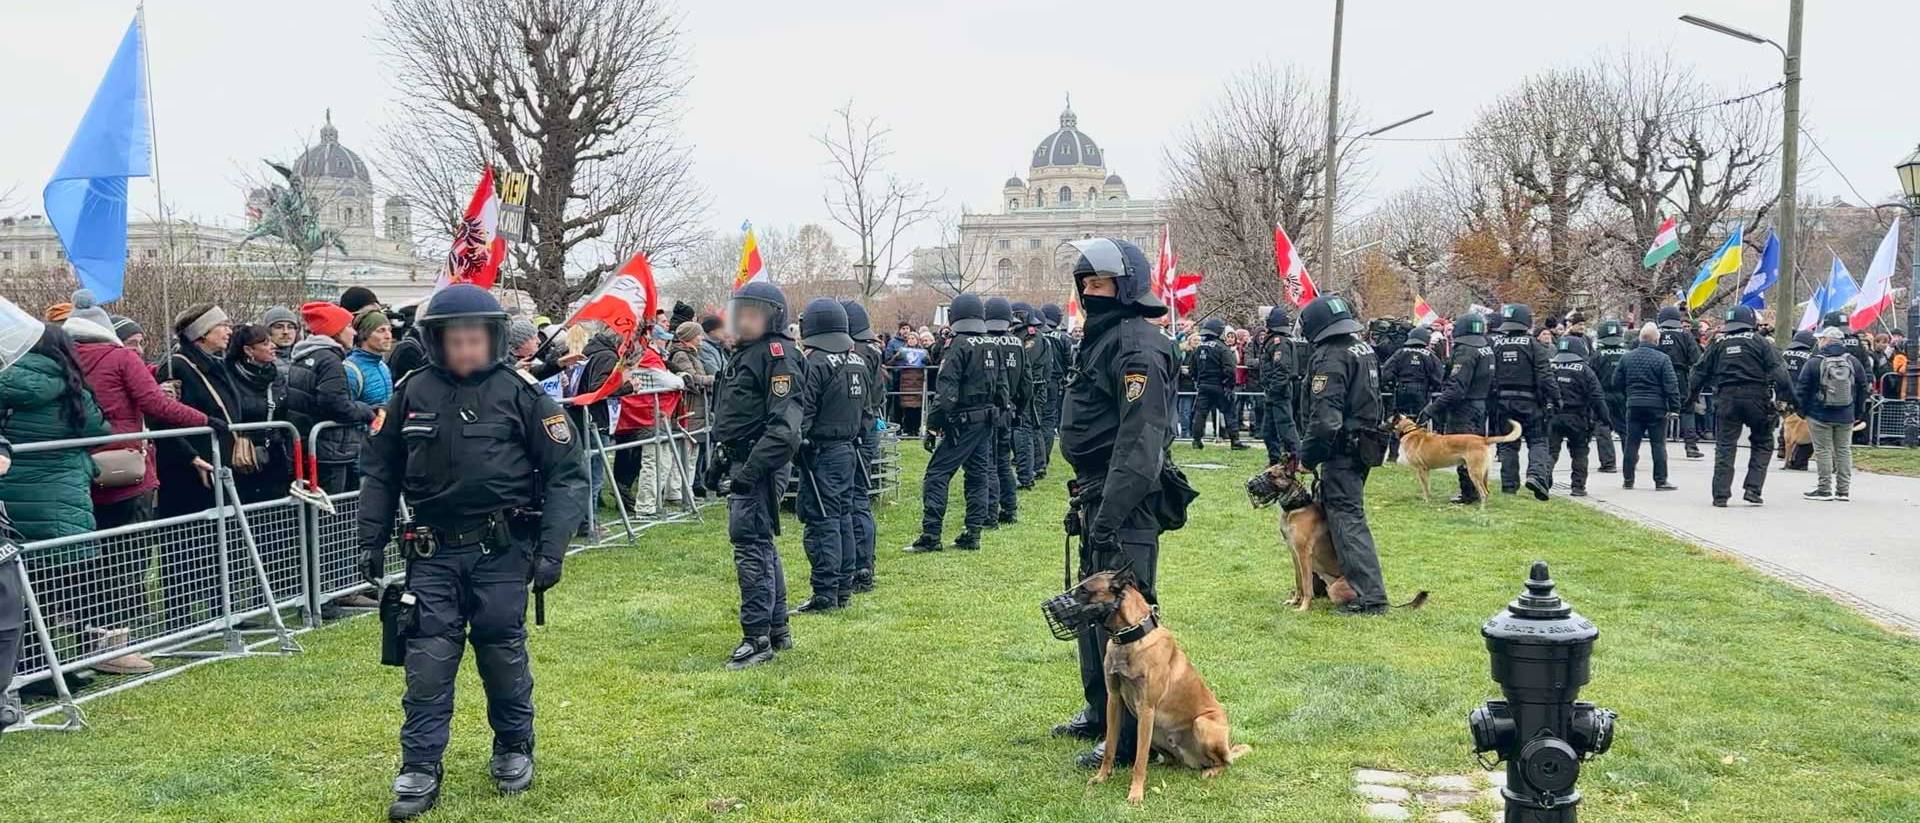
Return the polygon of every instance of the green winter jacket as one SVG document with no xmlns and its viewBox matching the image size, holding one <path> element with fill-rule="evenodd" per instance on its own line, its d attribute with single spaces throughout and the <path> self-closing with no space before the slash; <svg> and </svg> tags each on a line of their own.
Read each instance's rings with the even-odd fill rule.
<svg viewBox="0 0 1920 823">
<path fill-rule="evenodd" d="M 50 358 L 29 352 L 0 374 L 0 436 L 11 442 L 16 451 L 10 470 L 0 478 L 0 497 L 15 528 L 30 542 L 88 532 L 96 528 L 89 491 L 97 469 L 85 448 L 20 454 L 20 446 L 51 440 L 105 435 L 111 433 L 89 391 L 85 400 L 86 424 L 78 430 L 69 425 L 57 401 L 67 386 L 60 366 Z M 98 554 L 98 547 L 90 542 L 58 549 L 57 563 L 85 559 Z"/>
</svg>

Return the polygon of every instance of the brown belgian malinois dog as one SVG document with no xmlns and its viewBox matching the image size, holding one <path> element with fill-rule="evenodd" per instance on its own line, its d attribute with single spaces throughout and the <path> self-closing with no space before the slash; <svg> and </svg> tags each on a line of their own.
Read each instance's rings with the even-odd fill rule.
<svg viewBox="0 0 1920 823">
<path fill-rule="evenodd" d="M 1273 464 L 1249 478 L 1246 488 L 1250 504 L 1257 509 L 1279 503 L 1281 538 L 1291 552 L 1295 578 L 1294 595 L 1284 603 L 1304 613 L 1316 597 L 1325 596 L 1337 608 L 1352 601 L 1357 595 L 1348 583 L 1334 547 L 1325 509 L 1290 463 Z M 1399 608 L 1418 608 L 1428 600 L 1428 592 L 1421 590 L 1414 599 Z"/>
<path fill-rule="evenodd" d="M 1422 491 L 1423 501 L 1430 501 L 1429 472 L 1436 470 L 1444 470 L 1464 465 L 1478 493 L 1480 507 L 1484 508 L 1488 495 L 1491 456 L 1489 446 L 1518 440 L 1522 435 L 1522 427 L 1516 420 L 1507 434 L 1495 438 L 1473 434 L 1438 434 L 1419 424 L 1414 418 L 1404 415 L 1395 415 L 1391 425 L 1399 437 L 1404 461 L 1415 473 Z"/>
</svg>

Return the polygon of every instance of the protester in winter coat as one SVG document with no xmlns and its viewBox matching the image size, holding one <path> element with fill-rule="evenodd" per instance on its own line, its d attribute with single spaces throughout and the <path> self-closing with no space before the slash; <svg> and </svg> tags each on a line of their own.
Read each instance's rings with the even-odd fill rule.
<svg viewBox="0 0 1920 823">
<path fill-rule="evenodd" d="M 155 378 L 164 385 L 170 383 L 179 401 L 207 416 L 208 425 L 224 427 L 238 401 L 229 376 L 220 362 L 231 334 L 231 322 L 221 306 L 202 304 L 187 309 L 174 320 L 175 351 L 159 364 Z M 156 443 L 156 468 L 159 484 L 155 515 L 161 518 L 202 511 L 212 507 L 211 477 L 214 457 L 213 444 L 208 437 L 163 438 Z M 222 436 L 221 455 L 232 455 L 231 441 Z M 149 420 L 149 428 L 165 428 L 156 420 Z"/>
<path fill-rule="evenodd" d="M 354 317 L 352 325 L 354 330 L 353 347 L 344 359 L 343 366 L 348 378 L 349 395 L 356 401 L 368 404 L 377 409 L 385 406 L 391 395 L 392 377 L 384 358 L 393 348 L 392 328 L 386 315 L 377 308 L 366 308 Z"/>
<path fill-rule="evenodd" d="M 292 349 L 299 337 L 300 325 L 298 316 L 291 310 L 283 306 L 272 306 L 263 313 L 259 324 L 267 331 L 275 350 L 277 358 L 283 370 L 290 361 Z"/>
<path fill-rule="evenodd" d="M 131 318 L 117 315 L 110 315 L 111 327 L 123 346 L 133 351 L 144 360 L 146 355 L 144 346 L 145 338 L 143 327 Z"/>
<path fill-rule="evenodd" d="M 616 443 L 627 443 L 656 438 L 668 433 L 663 423 L 678 414 L 682 381 L 672 374 L 649 340 L 642 348 L 635 372 L 627 381 L 634 391 L 619 398 L 620 415 L 615 423 L 613 436 Z M 679 468 L 679 443 L 649 443 L 615 453 L 614 473 L 618 491 L 626 501 L 630 512 L 643 517 L 657 516 L 661 501 L 671 504 L 683 502 L 684 497 Z"/>
<path fill-rule="evenodd" d="M 1679 412 L 1682 399 L 1680 384 L 1671 359 L 1660 349 L 1661 329 L 1650 322 L 1639 331 L 1640 345 L 1623 356 L 1614 374 L 1614 391 L 1626 397 L 1627 417 L 1624 433 L 1622 468 L 1623 487 L 1631 489 L 1634 484 L 1640 442 L 1644 439 L 1650 443 L 1655 489 L 1665 491 L 1677 488 L 1668 483 L 1668 464 L 1665 438 L 1667 414 Z"/>
<path fill-rule="evenodd" d="M 239 402 L 233 410 L 237 423 L 257 423 L 283 419 L 287 386 L 270 330 L 260 325 L 240 325 L 233 330 L 224 361 Z M 286 496 L 293 475 L 292 446 L 283 428 L 241 433 L 254 444 L 259 466 L 253 471 L 235 473 L 242 503 L 281 499 Z"/>
<path fill-rule="evenodd" d="M 294 348 L 288 383 L 288 417 L 300 428 L 301 436 L 311 440 L 318 465 L 320 487 L 333 495 L 357 488 L 357 462 L 365 435 L 359 426 L 377 424 L 385 409 L 353 398 L 343 360 L 355 334 L 349 314 L 341 307 L 330 303 L 310 302 L 300 308 L 309 332 Z M 311 432 L 321 421 L 334 423 L 315 437 Z"/>
<path fill-rule="evenodd" d="M 1849 501 L 1852 472 L 1852 433 L 1856 421 L 1864 419 L 1871 381 L 1857 359 L 1849 354 L 1846 347 L 1846 332 L 1839 327 L 1829 326 L 1817 331 L 1818 351 L 1800 370 L 1797 379 L 1796 394 L 1800 410 L 1808 420 L 1814 444 L 1818 475 L 1817 486 L 1803 496 L 1813 501 Z"/>
</svg>

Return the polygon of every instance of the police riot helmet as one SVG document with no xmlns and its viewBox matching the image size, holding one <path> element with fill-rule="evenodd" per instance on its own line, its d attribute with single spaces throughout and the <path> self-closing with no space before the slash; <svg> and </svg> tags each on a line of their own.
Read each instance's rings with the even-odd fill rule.
<svg viewBox="0 0 1920 823">
<path fill-rule="evenodd" d="M 1013 316 L 1010 302 L 1006 298 L 995 296 L 986 299 L 984 305 L 984 317 L 987 330 L 991 333 L 1005 333 L 1012 325 Z"/>
<path fill-rule="evenodd" d="M 730 329 L 739 338 L 739 332 L 734 325 L 741 311 L 764 313 L 766 319 L 764 335 L 784 334 L 787 323 L 787 300 L 784 292 L 772 284 L 764 281 L 752 281 L 743 286 L 733 294 L 729 301 L 727 316 Z"/>
<path fill-rule="evenodd" d="M 1167 313 L 1167 307 L 1151 292 L 1151 266 L 1143 252 L 1132 243 L 1114 238 L 1093 238 L 1068 242 L 1079 253 L 1072 270 L 1077 293 L 1084 294 L 1085 280 L 1104 278 L 1114 280 L 1116 302 L 1133 307 L 1144 317 L 1158 317 Z"/>
<path fill-rule="evenodd" d="M 875 342 L 878 338 L 871 326 L 871 320 L 866 310 L 859 302 L 852 300 L 841 300 L 840 304 L 847 317 L 848 331 L 853 340 L 861 342 Z"/>
<path fill-rule="evenodd" d="M 1022 331 L 1044 325 L 1043 321 L 1039 318 L 1037 310 L 1029 303 L 1022 301 L 1018 301 L 1011 304 L 1013 319 L 1013 329 Z"/>
<path fill-rule="evenodd" d="M 807 303 L 800 317 L 801 342 L 803 346 L 835 354 L 850 352 L 854 342 L 848 332 L 849 322 L 845 309 L 834 298 L 814 298 Z"/>
<path fill-rule="evenodd" d="M 1821 328 L 1832 327 L 1837 327 L 1851 333 L 1850 315 L 1844 310 L 1828 311 L 1821 319 Z"/>
<path fill-rule="evenodd" d="M 1506 303 L 1500 309 L 1500 320 L 1497 330 L 1503 332 L 1527 332 L 1531 330 L 1533 315 L 1530 307 L 1522 303 Z"/>
<path fill-rule="evenodd" d="M 1409 331 L 1403 347 L 1426 347 L 1431 344 L 1432 336 L 1432 330 L 1425 326 L 1419 326 Z"/>
<path fill-rule="evenodd" d="M 1218 338 L 1224 335 L 1226 330 L 1226 325 L 1223 319 L 1215 317 L 1205 320 L 1201 325 L 1200 331 L 1203 337 Z"/>
<path fill-rule="evenodd" d="M 446 367 L 444 333 L 448 328 L 458 325 L 483 325 L 489 333 L 493 351 L 492 362 L 504 361 L 508 355 L 506 335 L 508 316 L 491 292 L 474 285 L 463 283 L 448 286 L 433 295 L 417 318 L 429 360 L 435 366 Z"/>
<path fill-rule="evenodd" d="M 1675 329 L 1684 328 L 1688 322 L 1685 312 L 1677 306 L 1669 305 L 1660 308 L 1657 315 L 1657 325 L 1663 329 Z"/>
<path fill-rule="evenodd" d="M 1608 345 L 1623 345 L 1625 341 L 1625 329 L 1623 323 L 1617 319 L 1608 318 L 1601 321 L 1598 328 L 1598 342 Z"/>
<path fill-rule="evenodd" d="M 1301 310 L 1300 321 L 1304 335 L 1312 342 L 1317 343 L 1334 336 L 1359 333 L 1364 327 L 1354 316 L 1349 299 L 1337 294 L 1326 294 L 1316 298 Z"/>
<path fill-rule="evenodd" d="M 1743 305 L 1736 305 L 1726 311 L 1722 328 L 1724 332 L 1736 332 L 1753 330 L 1757 323 L 1757 317 L 1755 311 L 1750 307 Z"/>
<path fill-rule="evenodd" d="M 1048 330 L 1056 329 L 1062 324 L 1064 317 L 1063 310 L 1058 304 L 1048 303 L 1040 308 L 1040 313 L 1044 319 Z"/>
<path fill-rule="evenodd" d="M 1564 335 L 1555 342 L 1557 350 L 1553 357 L 1554 361 L 1563 362 L 1583 361 L 1587 359 L 1590 353 L 1586 339 L 1579 335 Z"/>
<path fill-rule="evenodd" d="M 1795 333 L 1789 346 L 1790 349 L 1810 350 L 1814 348 L 1816 344 L 1816 337 L 1814 331 L 1810 330 L 1800 330 Z"/>
<path fill-rule="evenodd" d="M 1287 332 L 1293 329 L 1293 321 L 1283 306 L 1275 305 L 1269 309 L 1265 322 L 1267 330 L 1271 332 Z"/>
<path fill-rule="evenodd" d="M 985 320 L 985 310 L 983 301 L 977 295 L 970 293 L 963 293 L 956 296 L 949 307 L 950 327 L 954 333 L 967 334 L 985 334 L 988 330 Z"/>
</svg>

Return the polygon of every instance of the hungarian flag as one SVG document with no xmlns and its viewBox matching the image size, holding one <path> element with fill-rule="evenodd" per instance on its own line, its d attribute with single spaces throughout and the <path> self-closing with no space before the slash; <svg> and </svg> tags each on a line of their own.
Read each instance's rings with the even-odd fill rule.
<svg viewBox="0 0 1920 823">
<path fill-rule="evenodd" d="M 456 226 L 451 247 L 439 286 L 460 283 L 469 283 L 490 290 L 495 284 L 506 253 L 506 240 L 496 232 L 500 203 L 495 186 L 494 169 L 488 166 L 474 192 L 463 217 Z"/>
<path fill-rule="evenodd" d="M 751 282 L 769 280 L 750 221 L 742 223 L 744 235 L 743 246 L 737 274 L 732 286 L 732 291 L 736 292 Z"/>
<path fill-rule="evenodd" d="M 1897 215 L 1876 251 L 1854 303 L 1855 307 L 1850 320 L 1852 331 L 1862 331 L 1874 324 L 1893 303 L 1892 276 L 1898 252 L 1899 219 Z"/>
<path fill-rule="evenodd" d="M 1204 276 L 1196 271 L 1176 275 L 1171 290 L 1172 299 L 1171 303 L 1177 315 L 1189 315 L 1193 313 L 1197 305 L 1198 288 Z"/>
<path fill-rule="evenodd" d="M 585 321 L 600 321 L 621 339 L 619 355 L 624 360 L 636 332 L 646 320 L 654 315 L 658 301 L 654 274 L 646 255 L 642 251 L 604 280 L 600 286 L 566 322 L 569 327 Z M 617 390 L 623 377 L 623 369 L 615 368 L 603 384 L 588 393 L 580 394 L 571 399 L 571 404 L 584 406 L 600 402 Z"/>
<path fill-rule="evenodd" d="M 1423 296 L 1416 295 L 1413 306 L 1413 318 L 1416 326 L 1431 326 L 1441 319 L 1437 312 L 1433 310 Z"/>
<path fill-rule="evenodd" d="M 1275 225 L 1274 242 L 1276 271 L 1285 284 L 1288 299 L 1297 307 L 1303 306 L 1318 296 L 1317 290 L 1306 269 L 1304 261 L 1282 226 Z"/>
<path fill-rule="evenodd" d="M 1643 259 L 1643 267 L 1651 269 L 1679 250 L 1677 218 L 1670 216 L 1665 219 L 1657 230 L 1655 239 Z"/>
</svg>

